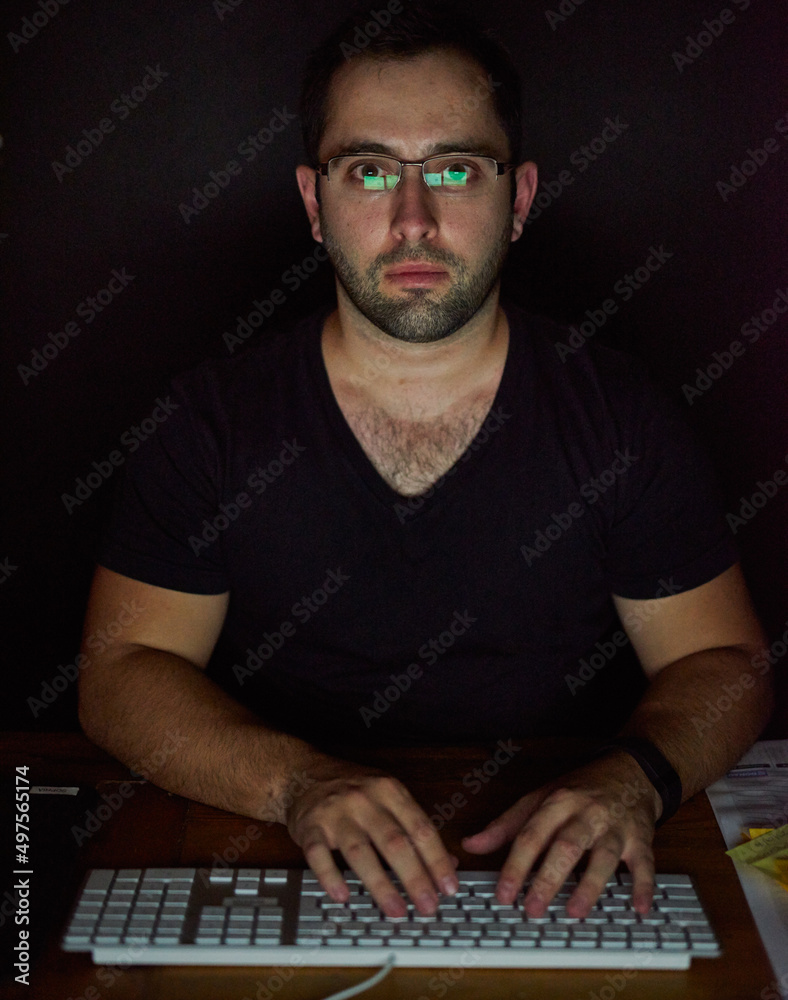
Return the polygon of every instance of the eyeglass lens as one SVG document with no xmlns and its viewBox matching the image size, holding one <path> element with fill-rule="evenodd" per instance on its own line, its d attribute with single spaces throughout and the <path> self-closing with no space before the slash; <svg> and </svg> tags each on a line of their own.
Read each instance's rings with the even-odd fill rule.
<svg viewBox="0 0 788 1000">
<path fill-rule="evenodd" d="M 496 179 L 497 171 L 495 163 L 491 158 L 468 155 L 463 157 L 451 156 L 434 157 L 425 161 L 423 175 L 429 187 L 441 193 L 479 193 Z M 336 180 L 346 189 L 372 192 L 391 190 L 400 179 L 401 170 L 400 161 L 386 156 L 366 155 L 362 156 L 342 156 L 332 159 L 329 164 L 329 181 Z"/>
</svg>

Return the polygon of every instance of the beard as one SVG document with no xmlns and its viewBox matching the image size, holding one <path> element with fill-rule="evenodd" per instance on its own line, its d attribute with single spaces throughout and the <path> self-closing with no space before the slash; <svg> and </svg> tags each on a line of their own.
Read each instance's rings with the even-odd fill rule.
<svg viewBox="0 0 788 1000">
<path fill-rule="evenodd" d="M 448 337 L 468 322 L 482 306 L 499 278 L 511 242 L 512 212 L 508 216 L 495 241 L 474 271 L 458 256 L 445 249 L 427 247 L 422 244 L 404 246 L 375 258 L 366 271 L 360 270 L 345 253 L 327 223 L 321 205 L 320 222 L 324 245 L 341 284 L 351 301 L 366 318 L 384 333 L 398 340 L 411 343 L 433 343 Z M 450 268 L 450 287 L 444 291 L 437 291 L 433 288 L 413 288 L 396 297 L 384 294 L 378 287 L 383 269 L 405 262 L 432 263 Z"/>
</svg>

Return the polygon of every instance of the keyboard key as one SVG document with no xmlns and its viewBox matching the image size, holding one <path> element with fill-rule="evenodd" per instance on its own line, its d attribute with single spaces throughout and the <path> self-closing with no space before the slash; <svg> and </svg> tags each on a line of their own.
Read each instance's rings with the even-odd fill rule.
<svg viewBox="0 0 788 1000">
<path fill-rule="evenodd" d="M 209 883 L 214 884 L 232 883 L 233 877 L 232 871 L 221 869 L 212 869 L 209 873 L 208 877 Z"/>
<path fill-rule="evenodd" d="M 287 871 L 283 869 L 266 869 L 264 875 L 264 881 L 266 885 L 285 885 L 287 882 Z"/>
<path fill-rule="evenodd" d="M 64 944 L 71 945 L 89 944 L 91 940 L 91 935 L 69 931 L 64 935 Z"/>
<path fill-rule="evenodd" d="M 114 871 L 110 869 L 96 869 L 91 872 L 85 885 L 85 891 L 103 892 L 109 889 L 112 883 L 114 875 Z"/>
<path fill-rule="evenodd" d="M 159 881 L 170 882 L 174 880 L 177 882 L 192 882 L 196 874 L 196 869 L 170 868 L 149 868 L 144 870 L 144 881 Z"/>
</svg>

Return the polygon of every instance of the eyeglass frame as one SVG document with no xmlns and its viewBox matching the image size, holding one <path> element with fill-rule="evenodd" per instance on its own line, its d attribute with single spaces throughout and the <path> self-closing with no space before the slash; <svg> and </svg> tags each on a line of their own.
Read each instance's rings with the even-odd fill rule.
<svg viewBox="0 0 788 1000">
<path fill-rule="evenodd" d="M 421 161 L 402 161 L 393 155 L 374 152 L 368 152 L 362 151 L 337 154 L 326 161 L 317 163 L 318 173 L 330 182 L 328 173 L 330 163 L 334 160 L 342 158 L 364 156 L 384 157 L 395 161 L 400 164 L 400 168 L 396 183 L 390 187 L 381 189 L 379 193 L 388 194 L 398 186 L 402 178 L 402 168 L 407 165 L 420 166 L 422 178 L 427 189 L 432 192 L 441 185 L 431 185 L 427 182 L 424 167 L 425 163 L 435 159 L 472 156 L 492 161 L 496 167 L 496 180 L 518 165 L 514 162 L 498 161 L 495 157 L 484 154 L 457 151 L 453 152 L 434 154 Z"/>
</svg>

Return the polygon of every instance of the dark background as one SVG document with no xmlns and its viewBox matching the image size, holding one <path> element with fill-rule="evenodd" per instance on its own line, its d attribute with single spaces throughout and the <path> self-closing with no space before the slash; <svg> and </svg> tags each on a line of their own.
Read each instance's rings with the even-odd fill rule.
<svg viewBox="0 0 788 1000">
<path fill-rule="evenodd" d="M 4 679 L 0 726 L 18 729 L 76 727 L 74 682 L 36 715 L 27 703 L 75 660 L 99 527 L 112 495 L 112 475 L 69 511 L 62 499 L 114 451 L 129 455 L 128 432 L 150 414 L 169 377 L 209 356 L 228 356 L 223 336 L 276 288 L 286 296 L 262 331 L 310 312 L 334 287 L 328 263 L 294 291 L 283 275 L 315 250 L 296 187 L 293 167 L 303 158 L 298 121 L 292 121 L 250 162 L 239 156 L 238 145 L 267 125 L 276 111 L 296 113 L 300 69 L 309 50 L 344 16 L 348 4 L 254 2 L 109 3 L 71 0 L 23 43 L 2 37 L 4 89 L 0 247 L 7 321 L 3 340 L 4 538 L 0 549 Z M 674 60 L 723 10 L 723 1 L 673 0 L 646 5 L 588 0 L 582 3 L 487 1 L 478 8 L 512 52 L 524 80 L 526 157 L 537 160 L 544 185 L 569 169 L 575 179 L 529 224 L 507 262 L 504 291 L 531 310 L 574 324 L 612 297 L 620 307 L 595 337 L 645 358 L 656 380 L 680 403 L 715 458 L 730 513 L 779 470 L 788 472 L 787 320 L 780 315 L 752 345 L 740 327 L 772 306 L 779 289 L 788 294 L 784 201 L 788 140 L 775 126 L 788 115 L 785 85 L 786 16 L 781 4 L 758 0 L 727 3 L 735 18 L 679 69 Z M 772 643 L 788 628 L 788 491 L 785 486 L 737 531 L 745 572 Z M 179 209 L 232 158 L 243 168 L 187 225 Z M 644 264 L 653 245 L 673 255 L 627 303 L 614 291 L 617 281 Z M 747 350 L 689 405 L 683 390 L 737 338 Z M 106 117 L 115 128 L 60 180 L 52 165 Z M 88 324 L 76 309 L 123 268 L 135 278 Z M 725 199 L 716 186 L 771 137 L 780 147 Z M 70 321 L 81 331 L 35 376 L 18 370 Z M 582 173 L 576 151 L 599 136 L 609 116 L 629 127 Z M 167 75 L 124 120 L 110 107 L 158 65 Z M 21 33 L 25 17 L 45 20 L 37 0 L 3 4 L 2 34 Z M 771 732 L 788 736 L 786 709 Z M 785 674 L 785 647 L 777 645 L 778 670 Z M 550 24 L 546 9 L 567 15 Z"/>
</svg>

